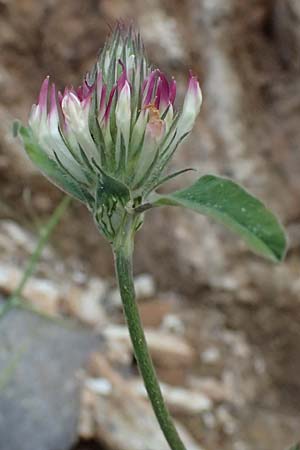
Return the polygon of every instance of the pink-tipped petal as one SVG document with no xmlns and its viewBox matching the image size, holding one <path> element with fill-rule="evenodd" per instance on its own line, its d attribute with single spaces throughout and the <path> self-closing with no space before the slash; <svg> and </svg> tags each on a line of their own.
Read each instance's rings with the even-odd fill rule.
<svg viewBox="0 0 300 450">
<path fill-rule="evenodd" d="M 186 94 L 181 115 L 179 125 L 180 133 L 183 134 L 190 131 L 193 126 L 197 116 L 200 110 L 202 102 L 202 95 L 200 87 L 197 78 L 190 73 L 190 77 Z"/>
<path fill-rule="evenodd" d="M 85 96 L 81 103 L 84 110 L 88 110 L 90 107 L 92 101 L 92 97 L 94 93 L 95 87 L 95 85 L 93 85 L 89 90 L 88 94 Z"/>
<path fill-rule="evenodd" d="M 83 91 L 83 87 L 81 86 L 79 86 L 76 91 L 76 95 L 77 95 L 80 101 L 82 101 L 84 97 Z"/>
<path fill-rule="evenodd" d="M 170 84 L 169 91 L 169 100 L 172 105 L 173 105 L 176 97 L 176 80 L 173 78 Z"/>
<path fill-rule="evenodd" d="M 128 80 L 127 75 L 126 68 L 123 62 L 119 59 L 118 61 L 122 68 L 122 72 L 117 82 L 118 95 L 119 95 L 125 84 Z"/>
<path fill-rule="evenodd" d="M 112 89 L 110 93 L 109 99 L 107 104 L 104 116 L 104 120 L 106 124 L 108 122 L 110 113 L 111 107 L 115 93 L 117 89 L 117 88 L 116 84 Z"/>
<path fill-rule="evenodd" d="M 63 95 L 61 91 L 60 92 L 59 90 L 57 95 L 59 104 L 61 105 L 63 97 Z"/>
<path fill-rule="evenodd" d="M 154 90 L 157 77 L 157 70 L 155 70 L 151 72 L 148 78 L 147 86 L 145 90 L 146 92 L 145 99 L 144 97 L 143 105 L 144 107 L 148 105 L 152 102 L 153 98 Z"/>
<path fill-rule="evenodd" d="M 52 83 L 50 91 L 50 106 L 48 116 L 48 126 L 49 126 L 52 133 L 54 134 L 57 132 L 59 121 L 59 116 L 57 103 L 56 94 L 55 84 L 53 83 Z"/>
<path fill-rule="evenodd" d="M 141 92 L 144 94 L 148 81 L 148 78 L 147 78 L 143 80 Z"/>
<path fill-rule="evenodd" d="M 97 74 L 96 83 L 96 88 L 97 98 L 98 106 L 100 109 L 101 102 L 101 98 L 103 86 L 102 72 L 101 71 Z"/>
<path fill-rule="evenodd" d="M 90 87 L 85 80 L 82 86 L 82 100 L 85 100 L 90 94 L 92 90 L 93 92 L 93 86 Z"/>
<path fill-rule="evenodd" d="M 156 95 L 153 103 L 155 108 L 159 110 L 161 99 L 161 91 L 160 86 L 158 86 Z"/>
<path fill-rule="evenodd" d="M 159 89 L 160 91 L 159 108 L 162 112 L 163 111 L 166 109 L 169 104 L 169 95 L 170 97 L 169 90 L 169 84 L 167 79 L 163 73 L 161 71 L 159 74 Z"/>
<path fill-rule="evenodd" d="M 47 110 L 48 88 L 49 90 L 49 76 L 47 76 L 43 82 L 41 86 L 40 92 L 39 95 L 38 104 L 42 111 L 43 110 Z"/>
<path fill-rule="evenodd" d="M 100 100 L 99 112 L 98 117 L 100 121 L 101 121 L 105 113 L 105 109 L 106 109 L 105 105 L 106 97 L 107 88 L 105 84 L 102 88 L 102 91 L 100 95 L 101 95 Z"/>
<path fill-rule="evenodd" d="M 197 95 L 199 87 L 199 85 L 197 77 L 193 75 L 192 71 L 190 70 L 189 72 L 190 76 L 189 80 L 188 89 L 190 91 L 195 95 Z"/>
<path fill-rule="evenodd" d="M 81 102 L 83 110 L 85 110 L 89 109 L 91 104 L 92 98 L 92 93 Z"/>
<path fill-rule="evenodd" d="M 69 88 L 66 86 L 64 89 L 62 96 L 61 102 L 62 100 L 63 102 L 63 98 L 69 95 L 70 91 L 71 92 Z"/>
<path fill-rule="evenodd" d="M 57 105 L 56 94 L 56 90 L 55 85 L 53 82 L 51 86 L 50 97 L 50 109 L 49 114 L 57 114 L 58 112 Z"/>
</svg>

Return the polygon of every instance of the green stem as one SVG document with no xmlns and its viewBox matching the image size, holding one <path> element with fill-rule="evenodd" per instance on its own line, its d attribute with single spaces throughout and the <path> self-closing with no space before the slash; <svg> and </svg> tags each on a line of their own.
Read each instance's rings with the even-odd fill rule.
<svg viewBox="0 0 300 450">
<path fill-rule="evenodd" d="M 71 200 L 70 196 L 65 196 L 58 205 L 54 211 L 46 225 L 42 228 L 38 242 L 36 247 L 30 258 L 20 281 L 17 287 L 13 292 L 5 304 L 0 311 L 0 318 L 9 310 L 19 305 L 21 295 L 26 284 L 32 275 L 41 256 L 41 254 L 52 232 L 60 220 L 69 204 Z"/>
<path fill-rule="evenodd" d="M 114 247 L 115 267 L 125 315 L 135 355 L 140 372 L 143 378 L 146 389 L 154 411 L 160 426 L 169 445 L 172 450 L 186 450 L 182 442 L 173 423 L 172 419 L 164 401 L 160 388 L 157 377 L 147 345 L 135 297 L 132 268 L 133 244 L 133 238 L 128 236 L 118 245 Z"/>
</svg>

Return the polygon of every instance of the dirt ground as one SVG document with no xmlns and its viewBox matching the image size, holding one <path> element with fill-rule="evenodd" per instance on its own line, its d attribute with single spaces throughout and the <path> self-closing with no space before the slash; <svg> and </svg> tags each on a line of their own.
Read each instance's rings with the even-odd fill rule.
<svg viewBox="0 0 300 450">
<path fill-rule="evenodd" d="M 183 328 L 185 337 L 197 355 L 186 371 L 158 368 L 160 378 L 169 385 L 198 389 L 202 380 L 212 380 L 213 409 L 202 413 L 188 414 L 180 411 L 175 414 L 205 450 L 283 450 L 300 438 L 300 221 L 300 8 L 297 0 L 226 0 L 144 0 L 81 0 L 60 2 L 56 0 L 0 0 L 0 221 L 10 220 L 35 234 L 50 215 L 62 194 L 38 174 L 24 155 L 19 142 L 12 138 L 11 123 L 14 118 L 25 120 L 44 76 L 50 74 L 59 86 L 79 83 L 83 73 L 90 67 L 112 23 L 119 17 L 134 16 L 141 30 L 150 58 L 165 71 L 178 79 L 179 95 L 183 94 L 189 68 L 199 75 L 204 95 L 204 106 L 195 130 L 182 147 L 175 160 L 174 167 L 196 166 L 202 174 L 212 172 L 233 177 L 259 196 L 276 212 L 287 229 L 289 237 L 289 251 L 286 261 L 280 265 L 272 265 L 250 254 L 241 242 L 220 227 L 190 213 L 168 209 L 150 212 L 137 240 L 135 264 L 135 274 L 150 273 L 158 287 L 151 299 L 142 303 L 149 326 L 159 329 L 166 314 L 175 316 Z M 98 233 L 85 207 L 73 201 L 51 240 L 58 262 L 113 283 L 113 263 L 109 246 Z M 75 450 L 101 450 L 100 439 L 79 444 Z M 0 256 L 3 261 L 10 260 L 17 266 L 20 262 L 13 253 Z M 192 176 L 184 174 L 172 187 L 189 183 Z M 119 324 L 122 320 L 119 310 L 110 320 Z M 161 306 L 165 302 L 171 305 L 169 309 Z"/>
</svg>

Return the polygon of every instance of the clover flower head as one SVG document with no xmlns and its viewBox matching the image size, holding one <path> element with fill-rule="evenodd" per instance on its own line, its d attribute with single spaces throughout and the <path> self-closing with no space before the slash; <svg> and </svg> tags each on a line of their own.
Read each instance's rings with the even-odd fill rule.
<svg viewBox="0 0 300 450">
<path fill-rule="evenodd" d="M 77 88 L 69 87 L 62 92 L 57 91 L 55 86 L 47 76 L 42 84 L 37 104 L 33 106 L 30 114 L 28 127 L 19 126 L 19 131 L 28 154 L 34 162 L 51 180 L 64 190 L 87 204 L 98 217 L 110 211 L 113 216 L 119 204 L 124 208 L 129 203 L 134 206 L 143 202 L 155 187 L 159 185 L 166 167 L 178 146 L 191 130 L 199 113 L 202 100 L 201 91 L 196 77 L 191 72 L 182 110 L 177 112 L 174 104 L 176 97 L 176 83 L 174 79 L 169 80 L 162 71 L 150 66 L 146 58 L 140 35 L 133 27 L 119 23 L 105 45 L 94 67 L 85 77 L 81 86 Z"/>
</svg>

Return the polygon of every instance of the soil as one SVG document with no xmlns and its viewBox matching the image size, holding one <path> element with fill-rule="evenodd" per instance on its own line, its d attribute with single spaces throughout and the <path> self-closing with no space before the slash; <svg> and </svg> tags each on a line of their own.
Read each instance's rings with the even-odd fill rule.
<svg viewBox="0 0 300 450">
<path fill-rule="evenodd" d="M 200 356 L 191 370 L 193 377 L 231 375 L 237 389 L 235 402 L 223 405 L 231 420 L 222 419 L 225 413 L 219 408 L 214 413 L 215 425 L 210 428 L 209 417 L 180 418 L 205 449 L 244 450 L 281 450 L 299 439 L 300 401 L 300 283 L 299 279 L 300 197 L 300 62 L 300 14 L 296 0 L 207 1 L 201 0 L 106 1 L 88 0 L 44 1 L 33 0 L 5 2 L 0 0 L 0 219 L 10 219 L 36 232 L 63 195 L 39 175 L 23 155 L 20 144 L 11 138 L 10 127 L 14 117 L 25 120 L 44 76 L 49 72 L 59 86 L 80 82 L 81 75 L 91 64 L 108 31 L 108 25 L 118 17 L 135 14 L 151 58 L 165 70 L 179 79 L 179 93 L 183 92 L 188 67 L 199 74 L 204 93 L 203 112 L 194 132 L 175 159 L 174 166 L 196 165 L 203 172 L 215 172 L 235 178 L 261 197 L 277 213 L 288 230 L 290 249 L 286 262 L 276 268 L 248 253 L 243 245 L 222 229 L 201 218 L 168 209 L 149 213 L 148 219 L 137 240 L 135 273 L 151 273 L 158 284 L 158 292 L 168 292 L 179 297 L 178 315 L 185 325 L 188 337 L 199 355 L 209 346 L 218 347 L 221 353 L 220 360 L 210 366 L 203 365 Z M 61 259 L 72 265 L 72 261 L 79 261 L 86 272 L 113 280 L 113 262 L 109 246 L 98 233 L 85 207 L 74 202 L 55 232 L 52 242 Z M 98 442 L 83 441 L 71 450 L 104 450 Z M 245 356 L 234 350 L 234 338 L 246 344 Z M 191 182 L 184 175 L 178 185 Z"/>
</svg>

